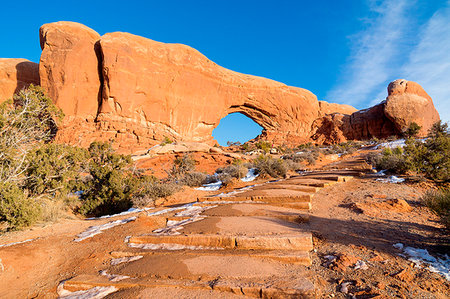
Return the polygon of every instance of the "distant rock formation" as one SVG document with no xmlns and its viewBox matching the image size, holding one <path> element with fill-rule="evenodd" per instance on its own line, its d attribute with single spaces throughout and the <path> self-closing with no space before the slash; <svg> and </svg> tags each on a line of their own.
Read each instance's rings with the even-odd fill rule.
<svg viewBox="0 0 450 299">
<path fill-rule="evenodd" d="M 367 109 L 357 111 L 349 115 L 340 113 L 331 113 L 317 119 L 313 125 L 311 139 L 318 143 L 322 143 L 329 144 L 343 142 L 350 140 L 365 140 L 373 138 L 384 138 L 396 135 L 401 135 L 409 126 L 413 121 L 422 127 L 419 133 L 420 136 L 425 136 L 433 124 L 440 119 L 439 115 L 434 106 L 431 98 L 418 83 L 399 79 L 390 83 L 388 87 L 388 96 L 385 101 Z"/>
<path fill-rule="evenodd" d="M 0 58 L 0 103 L 8 99 L 12 99 L 14 94 L 19 91 L 23 88 L 29 86 L 30 84 L 39 85 L 40 81 L 39 76 L 39 67 L 37 63 L 31 62 L 25 59 L 18 59 Z"/>
<path fill-rule="evenodd" d="M 211 145 L 215 142 L 211 134 L 222 118 L 231 113 L 239 112 L 249 117 L 264 128 L 260 137 L 276 144 L 296 145 L 305 142 L 332 143 L 355 139 L 367 139 L 400 134 L 413 120 L 422 126 L 423 134 L 439 117 L 430 98 L 417 83 L 400 80 L 395 81 L 389 85 L 389 95 L 385 102 L 365 110 L 357 111 L 351 106 L 318 101 L 316 96 L 305 89 L 293 87 L 268 79 L 237 73 L 219 66 L 194 49 L 180 44 L 167 44 L 126 33 L 109 33 L 102 36 L 86 26 L 71 22 L 58 22 L 43 25 L 40 29 L 40 39 L 42 52 L 37 75 L 37 64 L 23 60 L 0 59 L 0 101 L 30 83 L 39 83 L 66 115 L 56 137 L 57 141 L 87 147 L 93 140 L 114 140 L 114 146 L 123 152 L 136 152 L 160 143 L 165 137 L 181 142 L 203 142 Z"/>
</svg>

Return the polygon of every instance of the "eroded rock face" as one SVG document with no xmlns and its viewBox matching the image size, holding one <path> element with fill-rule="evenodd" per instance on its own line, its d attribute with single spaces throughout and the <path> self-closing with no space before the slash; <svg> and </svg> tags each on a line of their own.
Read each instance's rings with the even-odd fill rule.
<svg viewBox="0 0 450 299">
<path fill-rule="evenodd" d="M 57 22 L 43 25 L 40 29 L 40 40 L 42 51 L 39 65 L 39 69 L 41 85 L 47 92 L 49 96 L 63 111 L 68 119 L 72 119 L 75 117 L 80 117 L 86 119 L 94 119 L 97 113 L 100 87 L 101 83 L 98 66 L 98 59 L 95 48 L 95 45 L 101 36 L 93 30 L 81 24 L 70 22 Z"/>
<path fill-rule="evenodd" d="M 93 30 L 80 24 L 69 22 L 59 22 L 44 25 L 40 30 L 41 46 L 43 50 L 39 67 L 41 85 L 66 115 L 63 125 L 58 132 L 56 139 L 60 142 L 86 146 L 95 140 L 114 140 L 114 146 L 123 152 L 136 152 L 160 143 L 166 136 L 175 141 L 215 143 L 211 135 L 213 130 L 227 114 L 238 112 L 248 116 L 264 128 L 263 132 L 259 137 L 270 141 L 274 144 L 294 145 L 312 140 L 318 143 L 332 143 L 355 139 L 379 138 L 400 134 L 413 120 L 422 126 L 424 133 L 439 118 L 431 99 L 419 85 L 413 82 L 396 81 L 389 85 L 389 95 L 386 101 L 368 109 L 357 111 L 352 106 L 318 102 L 315 95 L 304 89 L 292 87 L 264 78 L 237 73 L 219 66 L 194 49 L 184 45 L 163 43 L 126 33 L 108 33 L 101 37 Z"/>
<path fill-rule="evenodd" d="M 125 129 L 125 133 L 145 143 L 159 142 L 165 135 L 175 140 L 203 142 L 212 142 L 212 131 L 226 115 L 235 112 L 240 112 L 250 117 L 264 128 L 269 139 L 281 143 L 290 140 L 305 141 L 308 137 L 311 125 L 318 114 L 319 107 L 315 95 L 305 89 L 290 87 L 278 82 L 258 77 L 236 73 L 219 66 L 195 50 L 185 45 L 161 43 L 127 33 L 109 33 L 100 38 L 103 76 L 105 81 L 99 117 L 101 129 L 109 132 Z"/>
<path fill-rule="evenodd" d="M 365 140 L 373 138 L 385 138 L 391 136 L 399 136 L 407 129 L 412 122 L 415 122 L 422 127 L 420 135 L 425 136 L 433 124 L 439 120 L 439 115 L 434 106 L 431 98 L 423 89 L 420 85 L 414 82 L 401 79 L 390 83 L 388 87 L 388 96 L 385 101 L 370 108 L 354 112 L 350 115 L 339 113 L 328 114 L 317 119 L 313 124 L 311 138 L 318 143 L 322 143 L 329 144 L 343 142 L 350 140 Z"/>
<path fill-rule="evenodd" d="M 424 136 L 435 122 L 437 122 L 440 118 L 431 98 L 418 83 L 401 79 L 390 82 L 388 89 L 388 96 L 386 99 L 384 110 L 385 115 L 394 123 L 396 128 L 400 131 L 406 130 L 412 122 L 415 122 L 421 126 L 420 135 Z"/>
<path fill-rule="evenodd" d="M 329 103 L 325 101 L 319 101 L 319 104 L 320 114 L 323 115 L 335 113 L 339 113 L 349 115 L 359 110 L 349 105 L 343 104 Z"/>
<path fill-rule="evenodd" d="M 29 86 L 30 84 L 39 85 L 39 73 L 38 64 L 24 59 L 18 59 L 0 58 L 0 103 L 8 99 L 12 99 L 14 94 L 19 91 L 23 88 Z"/>
</svg>

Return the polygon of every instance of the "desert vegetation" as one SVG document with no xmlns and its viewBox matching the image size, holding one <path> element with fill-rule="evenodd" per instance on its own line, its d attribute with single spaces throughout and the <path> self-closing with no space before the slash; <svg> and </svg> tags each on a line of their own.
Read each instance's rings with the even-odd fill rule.
<svg viewBox="0 0 450 299">
<path fill-rule="evenodd" d="M 11 100 L 0 104 L 0 222 L 6 223 L 6 229 L 17 229 L 31 225 L 37 221 L 58 219 L 58 215 L 69 209 L 78 214 L 96 216 L 119 212 L 136 205 L 149 204 L 157 198 L 168 196 L 178 189 L 171 184 L 162 182 L 154 177 L 143 175 L 132 168 L 130 156 L 121 155 L 114 152 L 110 142 L 93 142 L 88 149 L 68 145 L 56 144 L 51 142 L 57 131 L 58 123 L 63 117 L 62 112 L 54 106 L 52 102 L 38 86 L 32 86 L 21 91 Z"/>
<path fill-rule="evenodd" d="M 387 148 L 383 149 L 381 153 L 375 153 L 368 156 L 368 160 L 378 169 L 384 169 L 394 173 L 400 174 L 413 173 L 423 176 L 440 184 L 446 184 L 450 182 L 450 135 L 448 125 L 439 121 L 433 125 L 426 140 L 414 138 L 418 130 L 415 124 L 411 125 L 411 132 L 405 141 L 405 147 Z"/>
</svg>

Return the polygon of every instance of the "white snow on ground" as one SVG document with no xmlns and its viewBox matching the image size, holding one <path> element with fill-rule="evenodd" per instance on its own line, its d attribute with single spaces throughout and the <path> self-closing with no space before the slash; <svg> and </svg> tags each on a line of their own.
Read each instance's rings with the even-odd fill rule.
<svg viewBox="0 0 450 299">
<path fill-rule="evenodd" d="M 393 245 L 396 248 L 403 251 L 407 256 L 409 256 L 408 260 L 412 261 L 414 263 L 419 267 L 423 265 L 428 266 L 428 270 L 439 274 L 445 277 L 450 282 L 450 257 L 446 254 L 441 258 L 430 255 L 426 249 L 420 249 L 411 247 L 407 247 L 403 248 L 404 247 L 402 243 L 398 243 Z"/>
<path fill-rule="evenodd" d="M 195 203 L 189 203 L 181 206 L 170 208 L 165 209 L 151 213 L 148 213 L 147 216 L 156 216 L 168 213 L 173 211 L 185 209 L 193 205 Z"/>
<path fill-rule="evenodd" d="M 242 192 L 247 191 L 253 188 L 253 187 L 263 185 L 261 184 L 256 184 L 254 185 L 248 186 L 238 189 L 235 190 L 230 192 L 225 193 L 221 193 L 216 195 L 210 196 L 213 197 L 230 197 L 240 193 L 244 193 Z"/>
<path fill-rule="evenodd" d="M 85 231 L 79 234 L 78 234 L 76 239 L 74 239 L 74 242 L 79 242 L 92 237 L 98 234 L 102 233 L 102 231 L 109 229 L 116 226 L 125 224 L 132 221 L 136 220 L 137 217 L 132 217 L 124 219 L 110 222 L 100 225 L 96 226 L 92 226 L 90 227 Z"/>
<path fill-rule="evenodd" d="M 367 264 L 363 261 L 362 260 L 358 260 L 355 265 L 354 269 L 356 270 L 360 269 L 363 270 L 367 270 L 368 268 Z"/>
<path fill-rule="evenodd" d="M 112 274 L 108 274 L 106 270 L 103 270 L 99 272 L 100 275 L 105 276 L 107 277 L 109 281 L 113 282 L 117 282 L 122 280 L 130 278 L 130 276 L 120 275 Z"/>
<path fill-rule="evenodd" d="M 140 255 L 136 255 L 138 256 L 130 256 L 118 258 L 115 258 L 111 260 L 111 265 L 117 265 L 122 263 L 135 261 L 140 259 L 144 257 Z"/>
<path fill-rule="evenodd" d="M 176 235 L 181 234 L 177 231 L 183 229 L 184 225 L 198 221 L 202 220 L 206 217 L 199 215 L 204 211 L 216 207 L 217 205 L 212 206 L 203 207 L 199 206 L 192 206 L 181 212 L 177 213 L 174 217 L 190 217 L 190 218 L 177 221 L 175 220 L 171 220 L 167 221 L 166 227 L 154 230 L 153 232 L 157 235 Z"/>
<path fill-rule="evenodd" d="M 30 242 L 39 238 L 35 238 L 33 239 L 29 239 L 22 241 L 11 243 L 6 244 L 2 244 L 1 243 L 0 248 L 4 247 L 8 247 L 11 246 L 25 243 Z"/>
<path fill-rule="evenodd" d="M 241 179 L 241 180 L 245 182 L 249 182 L 255 180 L 259 175 L 260 174 L 256 174 L 256 169 L 254 168 L 250 168 L 252 169 L 249 169 L 245 177 Z"/>
<path fill-rule="evenodd" d="M 130 214 L 135 213 L 146 211 L 153 209 L 155 209 L 152 207 L 150 208 L 145 208 L 141 209 L 131 208 L 128 210 L 117 214 L 109 215 L 105 215 L 100 217 L 96 217 L 88 218 L 85 220 L 90 220 L 103 219 L 126 215 Z"/>
<path fill-rule="evenodd" d="M 381 170 L 379 171 L 373 175 L 377 176 L 384 176 L 386 171 L 388 170 Z"/>
<path fill-rule="evenodd" d="M 222 185 L 222 183 L 221 181 L 217 181 L 217 182 L 206 184 L 205 184 L 201 187 L 195 188 L 195 190 L 208 191 L 215 191 L 219 190 Z"/>
<path fill-rule="evenodd" d="M 378 144 L 375 148 L 375 149 L 386 148 L 390 148 L 403 147 L 407 144 L 405 144 L 405 139 L 398 139 L 398 140 L 382 143 Z"/>
<path fill-rule="evenodd" d="M 387 178 L 379 178 L 375 180 L 378 181 L 385 183 L 401 183 L 405 181 L 405 179 L 396 177 L 397 176 L 391 176 Z"/>
<path fill-rule="evenodd" d="M 185 250 L 183 249 L 190 250 L 223 250 L 223 248 L 215 247 L 196 246 L 168 243 L 164 243 L 152 244 L 148 243 L 146 244 L 128 243 L 128 247 L 129 246 L 133 248 L 138 248 L 148 250 Z"/>
<path fill-rule="evenodd" d="M 64 289 L 64 282 L 58 286 L 57 291 L 59 298 L 70 299 L 100 299 L 105 297 L 110 294 L 115 292 L 118 290 L 117 288 L 112 286 L 104 287 L 95 287 L 87 290 L 83 290 L 74 292 L 69 291 Z"/>
</svg>

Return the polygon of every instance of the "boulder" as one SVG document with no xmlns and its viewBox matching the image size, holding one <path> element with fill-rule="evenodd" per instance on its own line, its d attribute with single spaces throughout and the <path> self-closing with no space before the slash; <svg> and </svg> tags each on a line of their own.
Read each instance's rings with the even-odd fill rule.
<svg viewBox="0 0 450 299">
<path fill-rule="evenodd" d="M 37 63 L 32 62 L 25 59 L 18 59 L 0 58 L 0 103 L 8 99 L 12 99 L 14 94 L 31 84 L 39 85 L 39 67 Z"/>
<path fill-rule="evenodd" d="M 439 115 L 434 106 L 431 98 L 423 89 L 420 85 L 414 82 L 401 79 L 390 83 L 388 87 L 388 96 L 385 101 L 372 107 L 354 112 L 350 115 L 343 113 L 337 113 L 325 114 L 314 121 L 311 132 L 311 139 L 318 143 L 329 144 L 343 142 L 350 140 L 367 140 L 373 138 L 384 138 L 392 136 L 400 136 L 409 126 L 411 122 L 415 122 L 422 127 L 419 135 L 425 136 L 432 124 L 439 120 Z M 322 110 L 326 111 L 327 107 Z"/>
<path fill-rule="evenodd" d="M 431 98 L 418 83 L 402 79 L 398 79 L 390 83 L 388 87 L 388 95 L 384 108 L 384 112 L 387 118 L 391 120 L 397 129 L 401 132 L 405 131 L 413 121 L 422 127 L 418 135 L 422 136 L 426 136 L 429 130 L 435 122 L 437 122 L 440 118 Z"/>
</svg>

